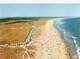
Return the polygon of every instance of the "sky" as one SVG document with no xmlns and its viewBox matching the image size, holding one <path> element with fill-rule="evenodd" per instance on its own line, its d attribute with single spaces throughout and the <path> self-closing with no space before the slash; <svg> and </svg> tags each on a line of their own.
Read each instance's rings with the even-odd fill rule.
<svg viewBox="0 0 80 59">
<path fill-rule="evenodd" d="M 0 18 L 9 17 L 62 17 L 66 16 L 71 17 L 80 17 L 80 5 L 78 4 L 0 4 Z"/>
</svg>

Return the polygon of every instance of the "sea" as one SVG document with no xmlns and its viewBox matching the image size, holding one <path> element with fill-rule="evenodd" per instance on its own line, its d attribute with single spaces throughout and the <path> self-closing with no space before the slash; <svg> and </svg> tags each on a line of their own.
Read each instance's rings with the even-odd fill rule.
<svg viewBox="0 0 80 59">
<path fill-rule="evenodd" d="M 64 18 L 61 20 L 57 22 L 56 23 L 56 27 L 59 31 L 64 41 L 68 43 L 66 44 L 69 44 L 73 50 L 74 52 L 75 50 L 75 52 L 78 56 L 79 59 L 80 59 L 80 17 L 75 17 L 77 18 L 71 17 L 69 18 Z"/>
</svg>

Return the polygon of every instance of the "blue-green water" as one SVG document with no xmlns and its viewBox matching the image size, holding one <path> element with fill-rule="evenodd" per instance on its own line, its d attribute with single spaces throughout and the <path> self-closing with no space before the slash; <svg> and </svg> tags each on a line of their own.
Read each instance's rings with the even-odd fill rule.
<svg viewBox="0 0 80 59">
<path fill-rule="evenodd" d="M 68 42 L 72 47 L 74 51 L 75 49 L 76 51 L 79 56 L 80 52 L 80 18 L 67 18 L 65 19 L 64 17 L 64 19 L 58 22 L 57 23 L 57 27 L 64 39 L 64 41 Z M 79 50 L 79 51 L 78 52 L 78 50 Z"/>
<path fill-rule="evenodd" d="M 80 37 L 80 18 L 71 18 L 69 19 L 65 19 L 61 22 L 65 22 L 62 26 L 61 24 L 62 28 L 63 28 L 70 32 L 71 34 L 77 37 Z"/>
<path fill-rule="evenodd" d="M 62 30 L 63 28 L 66 33 L 65 35 L 69 37 L 72 36 L 76 37 L 76 39 L 74 40 L 76 40 L 79 47 L 80 47 L 80 18 L 69 18 L 65 19 L 61 21 L 63 23 L 58 25 Z M 70 40 L 69 38 L 68 40 Z"/>
</svg>

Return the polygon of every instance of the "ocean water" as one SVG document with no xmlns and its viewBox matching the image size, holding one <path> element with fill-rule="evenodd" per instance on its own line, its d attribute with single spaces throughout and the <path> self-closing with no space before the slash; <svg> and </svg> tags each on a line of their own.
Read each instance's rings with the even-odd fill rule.
<svg viewBox="0 0 80 59">
<path fill-rule="evenodd" d="M 64 30 L 62 31 L 66 33 L 64 34 L 69 37 L 72 36 L 70 37 L 74 37 L 74 38 L 77 42 L 77 43 L 80 48 L 80 18 L 66 18 L 68 19 L 64 19 L 60 22 L 63 22 L 58 24 L 58 25 L 60 28 L 60 30 Z M 70 40 L 70 39 L 69 38 L 69 40 Z"/>
<path fill-rule="evenodd" d="M 64 39 L 64 41 L 68 42 L 70 45 L 71 47 L 72 45 L 72 49 L 77 53 L 79 59 L 80 59 L 80 18 L 79 17 L 77 18 L 65 18 L 58 22 L 57 22 L 56 26 L 60 32 L 62 36 Z"/>
</svg>

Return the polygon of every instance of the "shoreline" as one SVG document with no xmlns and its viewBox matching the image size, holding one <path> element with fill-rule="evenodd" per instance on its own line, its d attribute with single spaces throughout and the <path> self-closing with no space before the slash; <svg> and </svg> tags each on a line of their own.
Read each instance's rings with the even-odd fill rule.
<svg viewBox="0 0 80 59">
<path fill-rule="evenodd" d="M 56 26 L 58 26 L 57 22 L 54 26 L 56 28 L 60 34 L 60 36 L 65 45 L 67 49 L 67 51 L 69 54 L 71 59 L 77 59 L 78 59 L 78 57 L 76 51 L 74 50 L 75 46 L 74 47 L 70 47 L 73 45 L 69 45 L 71 44 L 65 40 L 64 35 L 61 30 L 62 29 L 60 29 Z M 76 54 L 76 58 L 75 58 L 75 54 Z"/>
</svg>

